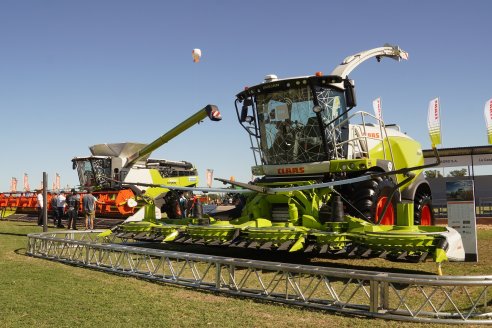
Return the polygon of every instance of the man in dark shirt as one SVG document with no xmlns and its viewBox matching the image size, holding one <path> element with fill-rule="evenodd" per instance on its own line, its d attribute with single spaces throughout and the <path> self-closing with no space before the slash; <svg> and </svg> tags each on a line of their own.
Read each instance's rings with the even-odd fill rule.
<svg viewBox="0 0 492 328">
<path fill-rule="evenodd" d="M 50 202 L 51 214 L 53 218 L 53 222 L 54 226 L 56 226 L 57 218 L 57 208 L 58 194 L 56 193 L 52 193 L 52 196 Z"/>
<path fill-rule="evenodd" d="M 67 196 L 66 201 L 67 207 L 68 229 L 72 228 L 73 230 L 77 230 L 76 223 L 78 215 L 78 211 L 80 203 L 80 198 L 75 189 L 72 189 L 70 194 Z"/>
</svg>

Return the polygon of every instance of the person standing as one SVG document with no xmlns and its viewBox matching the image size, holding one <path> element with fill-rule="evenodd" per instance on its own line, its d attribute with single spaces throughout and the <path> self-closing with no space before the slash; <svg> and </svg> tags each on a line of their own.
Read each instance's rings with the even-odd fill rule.
<svg viewBox="0 0 492 328">
<path fill-rule="evenodd" d="M 36 206 L 38 210 L 38 220 L 37 222 L 38 226 L 42 226 L 43 224 L 44 219 L 43 202 L 43 195 L 42 191 L 44 190 L 37 190 L 37 197 Z"/>
<path fill-rule="evenodd" d="M 59 228 L 64 228 L 63 223 L 62 225 L 62 220 L 64 216 L 66 204 L 66 200 L 65 193 L 62 191 L 61 191 L 57 198 L 56 210 L 57 212 L 57 221 L 58 221 L 56 226 Z"/>
<path fill-rule="evenodd" d="M 179 204 L 181 211 L 181 216 L 182 218 L 186 218 L 187 216 L 186 212 L 187 210 L 187 199 L 183 192 L 180 195 Z"/>
<path fill-rule="evenodd" d="M 70 229 L 72 227 L 73 230 L 77 230 L 76 223 L 78 215 L 78 211 L 80 203 L 80 198 L 75 189 L 71 189 L 71 192 L 66 199 L 67 209 L 67 217 L 68 221 L 67 225 L 67 229 Z"/>
<path fill-rule="evenodd" d="M 95 209 L 95 205 L 96 203 L 100 203 L 97 199 L 92 193 L 92 190 L 89 189 L 85 195 L 84 195 L 82 200 L 85 219 L 85 228 L 86 230 L 90 228 L 92 230 L 94 229 Z"/>
<path fill-rule="evenodd" d="M 51 195 L 50 206 L 51 210 L 50 210 L 52 218 L 53 218 L 53 225 L 56 226 L 57 216 L 58 215 L 57 210 L 57 203 L 58 197 L 59 197 L 57 193 L 53 192 Z"/>
</svg>

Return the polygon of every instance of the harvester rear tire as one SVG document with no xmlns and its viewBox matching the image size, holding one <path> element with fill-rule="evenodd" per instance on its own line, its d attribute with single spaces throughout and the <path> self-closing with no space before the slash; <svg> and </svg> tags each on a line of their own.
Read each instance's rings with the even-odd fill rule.
<svg viewBox="0 0 492 328">
<path fill-rule="evenodd" d="M 356 217 L 360 217 L 360 211 L 369 220 L 375 224 L 378 217 L 382 211 L 385 203 L 391 194 L 395 184 L 391 178 L 387 177 L 378 177 L 373 179 L 355 184 L 353 189 L 354 193 L 352 199 L 352 204 L 357 210 L 350 207 L 348 209 L 348 213 Z M 391 205 L 388 207 L 380 224 L 387 225 L 394 225 L 396 216 L 396 195 L 394 195 Z M 367 172 L 366 175 L 373 174 L 376 172 Z"/>
<path fill-rule="evenodd" d="M 420 192 L 415 195 L 414 202 L 414 225 L 423 225 L 427 226 L 435 224 L 435 221 L 432 204 L 432 199 L 430 195 L 426 192 Z"/>
</svg>

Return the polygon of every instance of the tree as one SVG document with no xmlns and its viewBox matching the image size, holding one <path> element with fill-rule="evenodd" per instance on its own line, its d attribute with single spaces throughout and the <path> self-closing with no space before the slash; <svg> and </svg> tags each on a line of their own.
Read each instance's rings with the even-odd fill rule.
<svg viewBox="0 0 492 328">
<path fill-rule="evenodd" d="M 466 168 L 462 168 L 464 169 L 450 171 L 448 175 L 448 177 L 461 177 L 466 176 L 468 171 L 467 170 Z"/>
<path fill-rule="evenodd" d="M 438 178 L 442 178 L 443 176 L 439 170 L 428 170 L 424 172 L 424 174 L 427 179 Z"/>
</svg>

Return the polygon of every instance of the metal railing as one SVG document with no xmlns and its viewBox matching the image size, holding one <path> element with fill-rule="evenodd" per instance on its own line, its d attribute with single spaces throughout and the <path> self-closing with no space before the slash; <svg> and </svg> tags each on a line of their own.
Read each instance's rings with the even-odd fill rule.
<svg viewBox="0 0 492 328">
<path fill-rule="evenodd" d="M 366 271 L 250 260 L 145 248 L 121 244 L 117 237 L 102 238 L 98 236 L 99 231 L 70 231 L 28 234 L 28 254 L 32 256 L 152 280 L 234 295 L 315 308 L 347 314 L 405 321 L 462 324 L 492 324 L 492 299 L 489 291 L 492 286 L 492 276 L 449 276 L 415 275 Z"/>
</svg>

